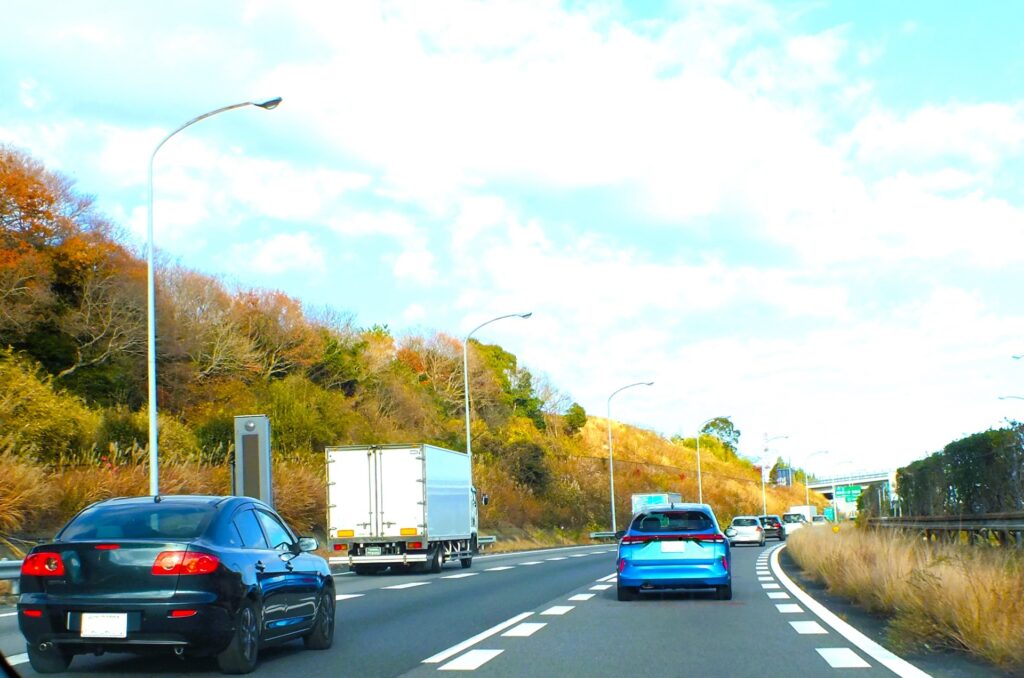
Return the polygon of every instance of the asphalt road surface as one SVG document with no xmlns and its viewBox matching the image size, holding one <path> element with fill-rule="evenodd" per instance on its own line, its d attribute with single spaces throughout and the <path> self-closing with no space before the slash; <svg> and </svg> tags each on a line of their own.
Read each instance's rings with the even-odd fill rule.
<svg viewBox="0 0 1024 678">
<path fill-rule="evenodd" d="M 470 671 L 483 676 L 614 676 L 817 677 L 853 672 L 859 677 L 928 675 L 875 645 L 821 610 L 783 575 L 771 553 L 778 546 L 734 548 L 734 600 L 716 601 L 712 592 L 646 594 L 633 603 L 616 601 L 613 545 L 479 556 L 468 571 L 449 563 L 440 574 L 337 575 L 338 621 L 334 646 L 328 651 L 306 651 L 300 641 L 262 651 L 256 676 L 428 676 L 440 671 Z M 71 664 L 70 674 L 89 676 L 190 676 L 219 674 L 215 660 L 110 654 L 102 656 L 78 655 Z M 23 675 L 32 675 L 12 609 L 0 607 L 0 649 Z"/>
</svg>

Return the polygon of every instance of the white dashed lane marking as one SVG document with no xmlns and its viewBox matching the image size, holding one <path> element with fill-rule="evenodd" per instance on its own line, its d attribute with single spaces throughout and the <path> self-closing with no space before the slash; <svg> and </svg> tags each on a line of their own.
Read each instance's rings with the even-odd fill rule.
<svg viewBox="0 0 1024 678">
<path fill-rule="evenodd" d="M 848 648 L 817 648 L 816 650 L 832 668 L 868 668 L 871 666 L 852 650 Z"/>
<path fill-rule="evenodd" d="M 539 565 L 543 563 L 543 561 L 530 561 L 526 562 L 520 563 L 520 565 L 529 566 Z"/>
<path fill-rule="evenodd" d="M 789 594 L 781 591 L 776 592 L 767 592 L 767 596 L 771 599 L 788 599 L 790 598 Z"/>
<path fill-rule="evenodd" d="M 519 623 L 534 613 L 530 612 L 525 612 L 509 619 L 490 628 L 422 661 L 422 663 L 433 664 L 440 663 L 484 640 L 506 629 Z"/>
<path fill-rule="evenodd" d="M 549 558 L 545 560 L 552 561 L 558 561 L 565 560 L 568 558 L 564 557 L 552 557 L 554 558 Z"/>
<path fill-rule="evenodd" d="M 402 584 L 383 587 L 384 590 L 401 590 L 421 586 L 430 584 L 430 582 L 424 581 L 418 582 L 413 582 Z"/>
<path fill-rule="evenodd" d="M 361 597 L 366 594 L 336 594 L 336 600 L 340 601 L 345 600 Z"/>
<path fill-rule="evenodd" d="M 799 634 L 827 634 L 828 632 L 819 624 L 815 621 L 794 621 L 789 623 Z"/>
<path fill-rule="evenodd" d="M 444 579 L 458 579 L 475 576 L 476 576 L 480 573 L 462 573 L 444 576 L 440 578 Z"/>
<path fill-rule="evenodd" d="M 13 666 L 29 662 L 28 661 L 28 654 L 19 654 L 7 657 L 7 662 L 12 666 Z"/>
<path fill-rule="evenodd" d="M 613 574 L 600 578 L 595 581 L 599 582 L 608 582 L 617 577 L 617 573 L 613 573 Z"/>
<path fill-rule="evenodd" d="M 585 557 L 590 554 L 584 553 L 580 554 L 574 554 L 568 557 L 575 558 Z"/>
<path fill-rule="evenodd" d="M 775 604 L 779 612 L 785 614 L 802 613 L 803 609 L 797 604 L 787 603 L 781 604 Z"/>
<path fill-rule="evenodd" d="M 762 589 L 766 590 L 771 589 L 778 589 L 781 587 L 777 584 L 773 583 L 761 583 Z"/>
<path fill-rule="evenodd" d="M 483 570 L 489 572 L 502 571 L 514 569 L 514 566 L 499 566 L 495 567 L 489 568 Z"/>
<path fill-rule="evenodd" d="M 437 670 L 446 671 L 472 671 L 478 668 L 503 652 L 503 650 L 479 649 L 475 649 L 470 651 L 458 658 L 442 666 Z"/>
<path fill-rule="evenodd" d="M 540 613 L 543 616 L 560 616 L 565 614 L 572 610 L 576 606 L 561 605 L 563 606 L 553 606 L 544 611 Z"/>
<path fill-rule="evenodd" d="M 598 591 L 603 591 L 608 589 L 613 586 L 610 584 L 595 584 L 597 585 L 591 586 L 589 590 Z"/>
<path fill-rule="evenodd" d="M 595 594 L 591 593 L 584 593 L 578 594 L 572 596 L 567 599 L 570 601 L 585 601 L 589 600 L 594 597 Z"/>
<path fill-rule="evenodd" d="M 770 582 L 774 581 L 774 578 L 770 576 L 766 576 L 768 577 L 758 577 L 758 581 L 761 582 Z"/>
<path fill-rule="evenodd" d="M 541 622 L 523 622 L 502 634 L 502 636 L 509 637 L 527 637 L 531 636 L 548 624 Z"/>
</svg>

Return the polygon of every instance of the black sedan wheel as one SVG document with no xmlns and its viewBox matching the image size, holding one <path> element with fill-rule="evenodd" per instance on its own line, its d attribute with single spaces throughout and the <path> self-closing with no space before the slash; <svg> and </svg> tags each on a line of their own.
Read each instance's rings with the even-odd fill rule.
<svg viewBox="0 0 1024 678">
<path fill-rule="evenodd" d="M 335 597 L 330 590 L 325 589 L 321 594 L 315 622 L 311 630 L 303 639 L 306 649 L 321 650 L 329 649 L 333 643 L 335 624 Z"/>
<path fill-rule="evenodd" d="M 61 649 L 57 646 L 52 644 L 42 651 L 36 644 L 29 644 L 26 648 L 31 668 L 38 673 L 60 673 L 67 670 L 73 657 L 71 653 Z"/>
<path fill-rule="evenodd" d="M 250 673 L 255 669 L 258 659 L 258 653 L 260 638 L 260 624 L 257 612 L 254 605 L 250 601 L 246 601 L 241 604 L 236 617 L 236 628 L 231 641 L 227 648 L 217 656 L 218 665 L 223 672 L 229 674 L 239 674 Z"/>
</svg>

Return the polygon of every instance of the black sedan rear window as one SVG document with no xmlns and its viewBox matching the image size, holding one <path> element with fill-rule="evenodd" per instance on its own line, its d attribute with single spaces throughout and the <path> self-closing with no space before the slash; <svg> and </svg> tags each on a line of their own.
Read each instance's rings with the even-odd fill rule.
<svg viewBox="0 0 1024 678">
<path fill-rule="evenodd" d="M 702 531 L 712 528 L 714 525 L 709 516 L 701 511 L 654 511 L 647 513 L 641 513 L 635 518 L 631 526 L 631 530 L 650 533 L 664 532 Z"/>
<path fill-rule="evenodd" d="M 84 511 L 70 522 L 57 537 L 62 541 L 116 540 L 124 539 L 192 540 L 202 534 L 215 511 L 214 506 L 194 504 L 176 504 L 166 502 L 148 504 L 104 504 Z"/>
</svg>

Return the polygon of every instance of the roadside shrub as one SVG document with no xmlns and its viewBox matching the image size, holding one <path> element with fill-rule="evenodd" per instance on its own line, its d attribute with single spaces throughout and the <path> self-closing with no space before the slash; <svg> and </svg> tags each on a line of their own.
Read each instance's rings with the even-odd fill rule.
<svg viewBox="0 0 1024 678">
<path fill-rule="evenodd" d="M 7 349 L 0 351 L 0 438 L 21 454 L 48 461 L 67 451 L 73 451 L 93 445 L 100 418 L 78 398 L 55 389 L 51 378 L 43 373 L 32 361 Z"/>
<path fill-rule="evenodd" d="M 871 611 L 890 615 L 889 636 L 899 648 L 923 645 L 960 649 L 1007 669 L 1024 670 L 1024 557 L 1014 550 L 929 543 L 912 537 L 846 527 L 837 534 L 823 527 L 800 530 L 787 542 L 794 559 L 809 576 L 826 584 L 831 592 L 851 599 Z"/>
</svg>

